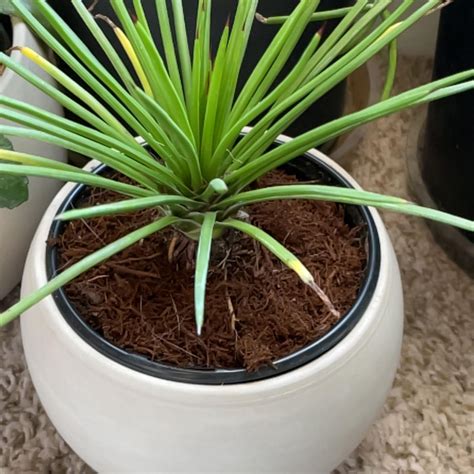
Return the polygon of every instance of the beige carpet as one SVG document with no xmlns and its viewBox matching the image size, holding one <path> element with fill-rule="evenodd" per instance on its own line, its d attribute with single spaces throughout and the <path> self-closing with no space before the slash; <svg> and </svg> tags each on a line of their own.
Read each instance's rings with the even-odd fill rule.
<svg viewBox="0 0 474 474">
<path fill-rule="evenodd" d="M 385 219 L 398 254 L 404 278 L 406 302 L 406 325 L 401 366 L 385 409 L 365 440 L 347 462 L 338 469 L 338 473 L 474 473 L 474 283 L 454 265 L 434 242 L 424 222 L 414 218 L 385 214 Z M 17 323 L 0 331 L 0 474 L 33 473 L 84 473 L 89 471 L 57 435 L 40 406 L 24 363 Z M 368 189 L 406 196 L 405 155 L 407 135 L 415 119 L 415 112 L 407 112 L 367 127 L 365 137 L 351 166 L 355 177 Z M 429 80 L 427 63 L 403 61 L 399 76 L 399 89 Z"/>
</svg>

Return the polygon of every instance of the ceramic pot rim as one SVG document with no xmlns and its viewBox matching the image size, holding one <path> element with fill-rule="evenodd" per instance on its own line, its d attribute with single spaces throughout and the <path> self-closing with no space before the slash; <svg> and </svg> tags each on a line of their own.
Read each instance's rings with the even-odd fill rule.
<svg viewBox="0 0 474 474">
<path fill-rule="evenodd" d="M 333 348 L 349 334 L 363 316 L 374 294 L 378 282 L 381 265 L 381 254 L 379 234 L 373 217 L 368 207 L 352 206 L 357 208 L 367 228 L 368 260 L 365 278 L 356 300 L 351 308 L 331 330 L 319 339 L 301 349 L 274 362 L 273 367 L 265 367 L 256 372 L 249 373 L 242 369 L 183 369 L 152 361 L 143 356 L 130 353 L 113 345 L 90 328 L 67 297 L 63 288 L 53 294 L 54 301 L 67 324 L 91 347 L 109 359 L 123 366 L 143 374 L 171 381 L 199 385 L 227 385 L 254 382 L 279 376 L 303 366 L 315 360 Z M 308 152 L 301 156 L 316 164 L 324 173 L 345 187 L 354 188 L 352 184 L 334 168 L 311 152 Z M 57 273 L 57 253 L 54 248 L 48 247 L 46 251 L 46 268 L 48 280 Z M 84 189 L 85 185 L 76 185 L 63 201 L 57 213 L 65 212 Z M 54 220 L 50 228 L 49 238 L 59 234 L 64 223 Z M 97 172 L 104 168 L 102 164 L 93 171 Z M 277 145 L 284 142 L 277 140 Z"/>
</svg>

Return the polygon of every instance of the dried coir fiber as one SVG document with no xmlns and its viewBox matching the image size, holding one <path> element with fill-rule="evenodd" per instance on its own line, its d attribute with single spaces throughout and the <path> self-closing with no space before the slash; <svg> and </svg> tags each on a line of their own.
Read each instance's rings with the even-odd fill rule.
<svg viewBox="0 0 474 474">
<path fill-rule="evenodd" d="M 313 292 L 304 285 L 295 274 L 253 240 L 237 232 L 228 232 L 213 245 L 207 290 L 206 319 L 201 338 L 196 335 L 194 316 L 194 269 L 195 243 L 172 229 L 151 236 L 76 279 L 66 287 L 66 294 L 89 325 L 107 340 L 121 348 L 173 366 L 192 368 L 243 368 L 253 371 L 309 344 L 322 336 L 336 323 L 336 319 Z M 246 208 L 250 221 L 283 243 L 303 261 L 339 311 L 344 314 L 354 303 L 364 278 L 367 259 L 364 229 L 348 224 L 343 206 L 332 203 L 298 200 L 261 203 Z M 132 215 L 105 217 L 68 223 L 63 232 L 54 244 L 58 246 L 61 268 L 67 267 L 92 252 L 156 218 L 158 210 L 146 210 Z M 77 204 L 82 207 L 123 199 L 112 192 L 93 189 Z M 298 181 L 280 171 L 274 171 L 259 181 L 259 187 Z"/>
</svg>

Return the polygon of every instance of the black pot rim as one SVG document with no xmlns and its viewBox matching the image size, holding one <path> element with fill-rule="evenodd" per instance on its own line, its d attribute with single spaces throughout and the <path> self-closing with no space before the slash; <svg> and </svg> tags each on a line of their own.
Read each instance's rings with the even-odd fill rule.
<svg viewBox="0 0 474 474">
<path fill-rule="evenodd" d="M 380 272 L 381 258 L 380 242 L 375 222 L 368 208 L 361 206 L 352 206 L 358 210 L 367 228 L 368 258 L 365 278 L 356 300 L 351 308 L 329 332 L 319 339 L 299 350 L 275 361 L 272 366 L 264 367 L 255 372 L 248 372 L 244 369 L 197 369 L 179 368 L 152 361 L 144 356 L 128 352 L 113 345 L 97 333 L 87 324 L 67 297 L 63 288 L 56 291 L 53 295 L 54 300 L 66 322 L 82 339 L 101 354 L 119 364 L 143 374 L 176 382 L 203 385 L 226 385 L 253 382 L 281 375 L 313 361 L 331 349 L 346 337 L 360 320 L 371 300 L 378 282 Z M 314 163 L 331 179 L 348 188 L 354 188 L 349 181 L 327 163 L 312 154 L 306 153 L 301 156 Z M 46 253 L 46 266 L 48 280 L 57 273 L 57 248 L 48 246 Z M 63 202 L 58 210 L 59 214 L 70 208 L 72 204 L 84 190 L 85 185 L 76 185 Z M 49 236 L 53 238 L 61 233 L 64 222 L 53 221 Z M 104 166 L 100 165 L 93 172 L 103 171 Z"/>
</svg>

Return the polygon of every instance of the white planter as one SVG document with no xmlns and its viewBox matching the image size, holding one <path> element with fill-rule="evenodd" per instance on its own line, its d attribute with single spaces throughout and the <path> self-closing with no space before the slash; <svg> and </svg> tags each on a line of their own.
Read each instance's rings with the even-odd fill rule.
<svg viewBox="0 0 474 474">
<path fill-rule="evenodd" d="M 199 385 L 169 381 L 140 373 L 115 362 L 93 349 L 66 323 L 51 296 L 22 316 L 21 322 L 24 348 L 30 372 L 40 398 L 52 421 L 66 441 L 89 465 L 100 472 L 245 472 L 326 473 L 343 461 L 362 440 L 381 409 L 392 384 L 400 355 L 403 321 L 403 302 L 398 265 L 388 235 L 378 214 L 371 211 L 379 234 L 381 250 L 381 268 L 373 295 L 361 319 L 347 336 L 332 349 L 308 364 L 279 376 L 249 383 L 221 386 Z M 22 293 L 26 295 L 46 283 L 46 238 L 57 210 L 73 186 L 68 184 L 54 200 L 41 223 L 31 247 L 24 274 Z M 339 166 L 317 151 L 311 152 L 331 165 L 342 175 L 355 184 Z"/>
<path fill-rule="evenodd" d="M 60 186 L 56 181 L 31 178 L 29 188 L 30 199 L 14 210 L 0 209 L 0 299 L 7 295 L 20 280 L 27 251 L 32 238 L 43 213 Z M 21 100 L 53 113 L 62 114 L 62 109 L 59 104 L 36 89 L 13 72 L 7 69 L 0 77 L 0 95 Z M 16 151 L 35 154 L 61 161 L 66 161 L 66 150 L 57 147 L 27 139 L 13 137 L 11 140 Z M 12 18 L 13 36 L 13 45 L 28 46 L 44 55 L 47 54 L 23 22 L 16 18 Z M 51 78 L 25 57 L 18 51 L 12 51 L 11 55 L 14 60 L 33 71 L 49 83 L 54 83 Z"/>
</svg>

